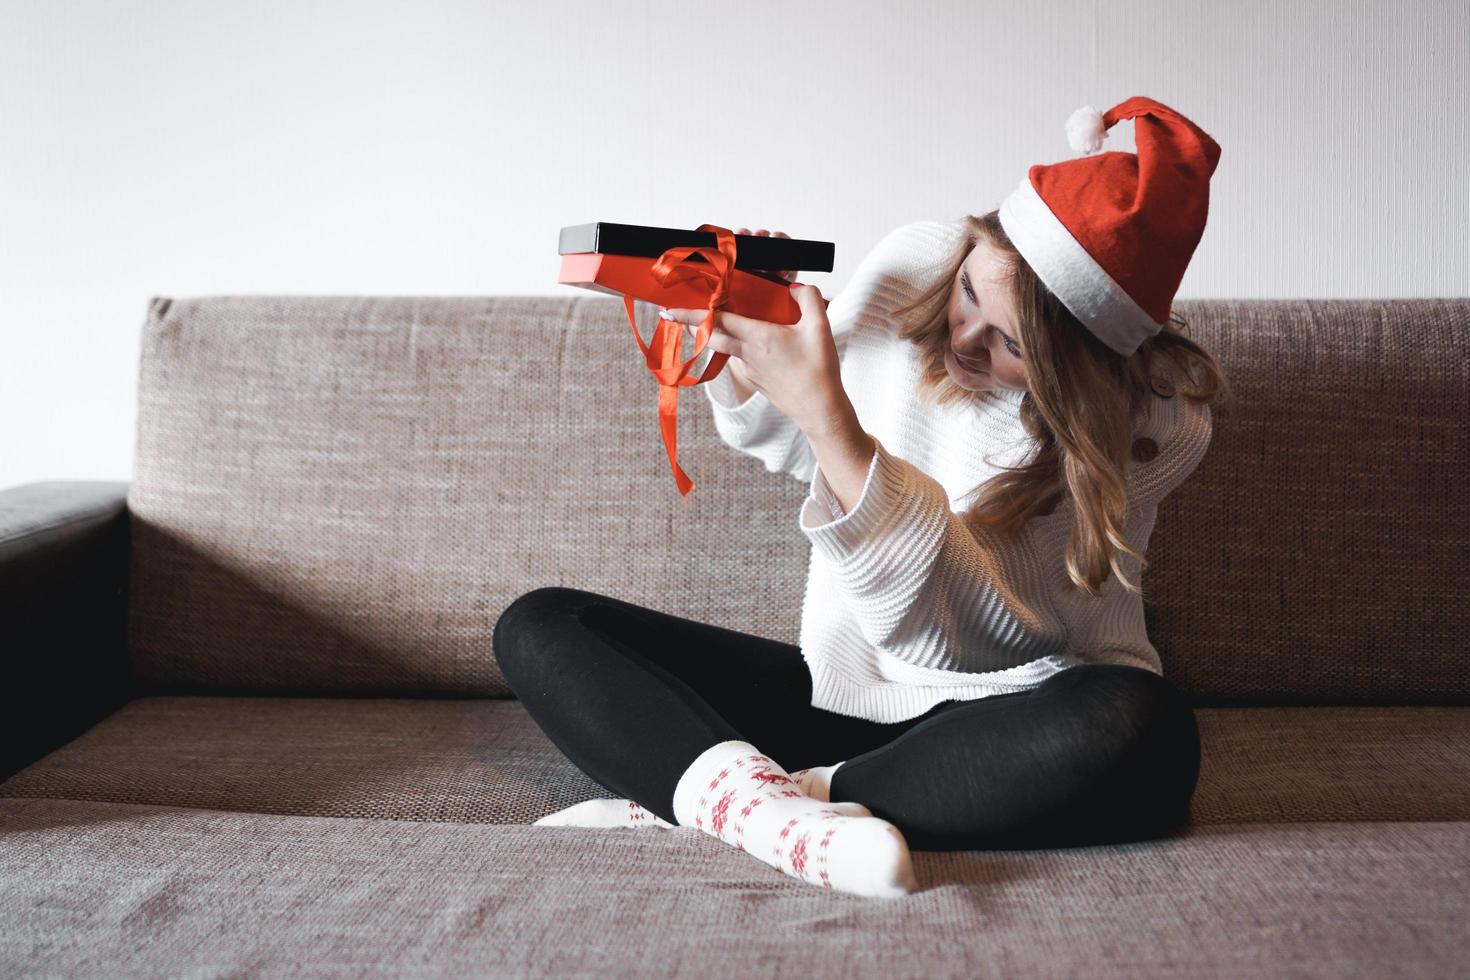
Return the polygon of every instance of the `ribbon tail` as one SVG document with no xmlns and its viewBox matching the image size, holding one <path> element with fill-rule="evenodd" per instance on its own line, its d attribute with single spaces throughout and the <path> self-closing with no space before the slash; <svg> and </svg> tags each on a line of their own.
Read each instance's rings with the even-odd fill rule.
<svg viewBox="0 0 1470 980">
<path fill-rule="evenodd" d="M 677 385 L 661 385 L 659 401 L 660 425 L 665 446 L 678 488 L 682 496 L 687 494 L 696 486 L 679 465 L 677 461 L 677 404 L 679 388 Z"/>
<path fill-rule="evenodd" d="M 636 341 L 647 362 L 649 355 L 649 349 L 642 339 L 638 329 L 635 317 L 633 297 L 625 294 L 623 298 L 628 321 Z"/>
<path fill-rule="evenodd" d="M 681 347 L 683 325 L 672 321 L 659 320 L 650 343 L 645 345 L 638 330 L 634 312 L 633 298 L 625 294 L 623 298 L 628 320 L 638 346 L 651 366 L 655 356 L 661 361 L 662 373 L 667 373 L 668 369 L 676 366 Z M 659 410 L 661 434 L 680 494 L 686 495 L 696 486 L 677 462 L 677 408 L 678 384 L 668 385 L 660 381 Z M 681 384 L 688 378 L 680 378 Z"/>
<path fill-rule="evenodd" d="M 681 495 L 686 495 L 695 486 L 677 461 L 677 408 L 679 389 L 678 383 L 666 384 L 660 381 L 659 408 L 660 426 L 667 454 Z M 661 356 L 661 367 L 664 373 L 678 365 L 682 347 L 683 323 L 661 320 L 658 330 L 659 339 L 663 342 L 658 349 Z"/>
</svg>

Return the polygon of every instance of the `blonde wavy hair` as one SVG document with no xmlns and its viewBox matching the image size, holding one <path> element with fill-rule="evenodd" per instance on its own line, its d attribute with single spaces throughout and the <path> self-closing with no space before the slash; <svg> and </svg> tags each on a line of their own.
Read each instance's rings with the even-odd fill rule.
<svg viewBox="0 0 1470 980">
<path fill-rule="evenodd" d="M 1171 358 L 1191 384 L 1178 386 L 1176 395 L 1204 403 L 1234 401 L 1229 385 L 1215 358 L 1185 334 L 1187 323 L 1175 314 L 1131 355 L 1121 356 L 1096 338 L 1048 289 L 1007 237 L 995 210 L 981 216 L 965 215 L 968 232 L 931 287 L 893 314 L 901 337 L 918 346 L 924 366 L 917 393 L 921 400 L 941 404 L 976 400 L 979 394 L 955 385 L 944 365 L 944 351 L 949 341 L 948 299 L 960 267 L 978 242 L 988 242 L 1005 258 L 1003 281 L 1015 304 L 1028 389 L 1020 403 L 1020 421 L 1038 445 L 1023 465 L 1007 468 L 981 485 L 975 503 L 959 515 L 971 530 L 990 529 L 1004 535 L 1018 535 L 1032 517 L 1049 514 L 1069 495 L 1077 518 L 1064 558 L 1070 582 L 1097 598 L 1110 572 L 1130 591 L 1142 596 L 1141 584 L 1128 581 L 1120 564 L 1120 553 L 1131 555 L 1145 568 L 1147 559 L 1129 545 L 1121 532 L 1127 515 L 1127 470 L 1135 425 L 1151 396 L 1151 368 L 1155 357 Z"/>
</svg>

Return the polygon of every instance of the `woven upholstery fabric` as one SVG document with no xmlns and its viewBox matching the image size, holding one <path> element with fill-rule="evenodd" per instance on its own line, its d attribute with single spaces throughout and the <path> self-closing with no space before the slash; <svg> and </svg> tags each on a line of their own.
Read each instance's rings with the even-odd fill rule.
<svg viewBox="0 0 1470 980">
<path fill-rule="evenodd" d="M 1195 339 L 1215 356 L 1231 380 L 1236 401 L 1215 414 L 1212 446 L 1197 471 L 1161 505 L 1144 575 L 1147 626 L 1171 679 L 1203 703 L 1470 703 L 1470 512 L 1463 504 L 1470 466 L 1465 420 L 1470 414 L 1470 299 L 1199 301 L 1175 304 Z"/>
<path fill-rule="evenodd" d="M 795 643 L 807 548 L 794 522 L 806 488 L 752 464 L 720 443 L 701 391 L 681 392 L 680 461 L 698 486 L 685 498 L 676 489 L 658 428 L 658 386 L 644 366 L 619 300 L 580 292 L 569 298 L 214 297 L 153 302 L 143 335 L 136 475 L 128 497 L 134 515 L 130 636 L 135 673 L 155 692 L 491 696 L 511 694 L 491 656 L 490 635 L 500 611 L 521 593 L 547 585 L 573 586 Z M 649 338 L 657 310 L 640 302 L 638 323 Z"/>
<path fill-rule="evenodd" d="M 0 785 L 0 797 L 62 798 L 319 816 L 521 825 L 581 800 L 618 796 L 584 775 L 546 738 L 518 701 L 502 699 L 367 699 L 171 696 L 137 699 L 83 735 Z M 1194 823 L 1470 820 L 1470 707 L 1265 707 L 1198 709 L 1202 747 L 1201 776 L 1190 811 Z"/>
<path fill-rule="evenodd" d="M 680 498 L 658 433 L 656 393 L 616 298 L 581 295 L 568 298 L 216 297 L 154 301 L 144 328 L 135 479 L 129 493 L 133 533 L 130 639 L 135 672 L 155 692 L 492 696 L 510 693 L 490 656 L 489 634 L 501 609 L 519 594 L 542 585 L 566 585 L 795 643 L 809 550 L 796 522 L 807 487 L 731 451 L 719 441 L 701 391 L 682 390 L 678 458 L 698 486 Z M 1463 420 L 1470 409 L 1470 300 L 1184 301 L 1175 306 L 1230 376 L 1237 402 L 1216 412 L 1213 445 L 1198 471 L 1161 506 L 1144 576 L 1148 628 L 1170 677 L 1200 703 L 1470 703 L 1470 594 L 1462 556 L 1470 552 L 1470 514 L 1458 503 L 1469 475 Z M 652 307 L 637 303 L 641 330 L 651 333 Z"/>
<path fill-rule="evenodd" d="M 1470 708 L 1371 706 L 1324 707 L 1264 707 L 1195 709 L 1201 740 L 1201 773 L 1191 805 L 1191 821 L 1203 824 L 1259 822 L 1470 820 Z"/>
<path fill-rule="evenodd" d="M 165 696 L 136 699 L 78 738 L 0 784 L 0 796 L 51 797 L 318 816 L 421 821 L 524 824 L 579 801 L 612 795 L 566 760 L 514 699 L 392 699 Z"/>
<path fill-rule="evenodd" d="M 1057 850 L 917 852 L 914 861 L 920 891 L 896 900 L 871 900 L 802 883 L 693 828 L 597 830 L 290 817 L 68 801 L 0 799 L 0 865 L 6 927 L 0 930 L 0 974 L 8 976 L 416 976 L 573 977 L 718 975 L 736 977 L 1461 977 L 1469 950 L 1464 923 L 1470 915 L 1470 824 L 1461 822 L 1199 827 L 1187 836 L 1137 844 Z"/>
</svg>

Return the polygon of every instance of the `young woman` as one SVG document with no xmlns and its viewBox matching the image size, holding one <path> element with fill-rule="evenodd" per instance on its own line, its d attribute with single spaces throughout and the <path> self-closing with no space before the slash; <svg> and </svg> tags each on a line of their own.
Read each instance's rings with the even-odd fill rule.
<svg viewBox="0 0 1470 980">
<path fill-rule="evenodd" d="M 696 827 L 801 880 L 867 896 L 900 896 L 916 888 L 909 849 L 1047 847 L 1150 839 L 1184 822 L 1199 770 L 1199 734 L 1189 700 L 1167 680 L 1144 626 L 1140 573 L 1159 502 L 1199 465 L 1212 435 L 1210 401 L 1229 392 L 1217 363 L 1170 319 L 1173 296 L 1202 233 L 1219 146 L 1188 119 L 1152 100 L 1135 96 L 1103 114 L 1084 107 L 1067 122 L 1077 159 L 1033 168 L 996 212 L 947 222 L 916 221 L 886 235 L 829 305 L 812 285 L 792 285 L 803 318 L 788 328 L 716 310 L 708 347 L 731 355 L 723 372 L 705 385 L 720 436 L 733 447 L 812 485 L 798 524 L 813 546 L 798 646 L 568 588 L 539 588 L 516 599 L 497 621 L 492 644 L 502 672 L 533 718 L 573 762 L 620 798 L 587 801 L 536 821 L 539 825 Z M 1138 152 L 1096 154 L 1108 126 L 1134 118 Z M 706 310 L 663 311 L 694 329 Z"/>
</svg>

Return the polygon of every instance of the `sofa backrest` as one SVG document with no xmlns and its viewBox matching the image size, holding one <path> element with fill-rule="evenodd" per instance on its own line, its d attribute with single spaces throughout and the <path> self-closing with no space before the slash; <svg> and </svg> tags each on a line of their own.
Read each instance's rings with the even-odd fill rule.
<svg viewBox="0 0 1470 980">
<path fill-rule="evenodd" d="M 134 673 L 155 690 L 362 696 L 509 696 L 489 641 L 498 613 L 520 593 L 551 584 L 575 587 L 796 644 L 809 548 L 795 521 L 808 487 L 723 446 L 700 390 L 680 390 L 679 460 L 697 487 L 680 497 L 658 432 L 657 385 L 645 367 L 617 298 L 581 294 L 565 297 L 215 297 L 153 300 L 144 327 L 132 515 L 130 642 Z M 1464 702 L 1470 689 L 1464 560 L 1470 527 L 1459 501 L 1465 484 L 1466 334 L 1470 300 L 1396 301 L 1180 301 L 1175 308 L 1228 372 L 1239 402 L 1215 413 L 1215 439 L 1201 468 L 1162 505 L 1144 573 L 1149 631 L 1170 676 L 1198 700 Z M 635 304 L 643 336 L 651 334 L 654 308 Z"/>
<path fill-rule="evenodd" d="M 1169 676 L 1201 703 L 1470 703 L 1470 581 L 1464 562 L 1470 551 L 1470 514 L 1463 505 L 1470 468 L 1465 423 L 1470 407 L 1470 299 L 1184 301 L 1175 305 L 1194 337 L 1220 361 L 1234 388 L 1235 403 L 1215 416 L 1211 448 L 1196 472 L 1162 504 L 1143 579 L 1156 601 L 1146 608 L 1148 626 Z"/>
</svg>

